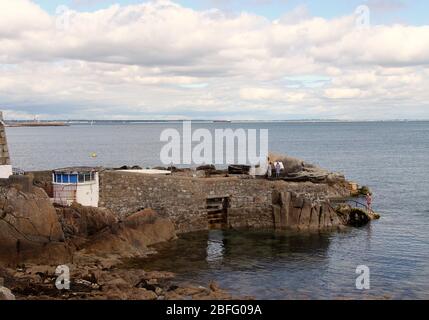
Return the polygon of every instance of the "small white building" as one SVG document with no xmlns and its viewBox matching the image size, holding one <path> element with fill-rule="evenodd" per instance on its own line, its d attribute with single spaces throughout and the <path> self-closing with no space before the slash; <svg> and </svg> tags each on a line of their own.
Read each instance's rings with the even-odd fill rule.
<svg viewBox="0 0 429 320">
<path fill-rule="evenodd" d="M 11 165 L 5 165 L 1 164 L 0 167 L 0 178 L 2 179 L 6 179 L 10 177 L 13 174 L 12 167 Z"/>
<path fill-rule="evenodd" d="M 52 172 L 53 195 L 53 201 L 54 203 L 66 206 L 71 205 L 74 201 L 82 205 L 87 206 L 98 207 L 99 197 L 99 174 L 97 168 L 87 167 L 74 167 L 70 168 L 57 169 Z"/>
</svg>

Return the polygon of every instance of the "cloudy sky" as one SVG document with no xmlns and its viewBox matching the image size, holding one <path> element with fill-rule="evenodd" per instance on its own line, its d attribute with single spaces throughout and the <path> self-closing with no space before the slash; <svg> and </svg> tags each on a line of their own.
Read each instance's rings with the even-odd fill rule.
<svg viewBox="0 0 429 320">
<path fill-rule="evenodd" d="M 4 111 L 7 119 L 95 119 L 343 119 L 351 120 L 396 119 L 429 119 L 429 3 L 425 0 L 300 1 L 290 0 L 185 0 L 166 1 L 102 0 L 0 0 L 0 109 Z"/>
</svg>

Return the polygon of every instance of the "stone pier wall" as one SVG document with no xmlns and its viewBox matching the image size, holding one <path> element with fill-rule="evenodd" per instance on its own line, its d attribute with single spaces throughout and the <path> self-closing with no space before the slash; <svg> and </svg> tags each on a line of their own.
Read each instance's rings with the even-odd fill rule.
<svg viewBox="0 0 429 320">
<path fill-rule="evenodd" d="M 126 172 L 112 171 L 102 171 L 100 175 L 100 206 L 109 208 L 123 217 L 144 208 L 152 208 L 162 215 L 171 219 L 175 225 L 178 233 L 208 229 L 207 208 L 207 198 L 229 198 L 229 203 L 227 223 L 229 227 L 235 228 L 244 227 L 272 228 L 277 225 L 284 226 L 317 226 L 319 219 L 312 222 L 304 222 L 299 216 L 304 211 L 299 208 L 290 210 L 288 223 L 284 225 L 276 222 L 276 212 L 278 217 L 285 209 L 278 209 L 278 200 L 272 198 L 278 196 L 279 192 L 289 192 L 294 195 L 294 199 L 309 199 L 311 207 L 317 199 L 330 196 L 331 188 L 324 184 L 302 183 L 289 183 L 282 181 L 270 181 L 262 179 L 246 179 L 235 177 L 198 178 L 175 176 L 150 175 Z"/>
<path fill-rule="evenodd" d="M 0 112 L 0 166 L 6 165 L 10 165 L 10 159 L 8 146 L 7 141 L 5 128 L 3 122 L 3 114 L 4 113 Z"/>
<path fill-rule="evenodd" d="M 144 208 L 152 208 L 162 215 L 169 217 L 175 224 L 178 232 L 185 232 L 208 229 L 206 202 L 208 198 L 229 197 L 228 224 L 232 227 L 238 227 L 244 225 L 240 215 L 246 214 L 247 219 L 245 225 L 252 225 L 256 223 L 267 226 L 273 226 L 271 203 L 271 188 L 258 180 L 233 178 L 218 178 L 204 179 L 187 177 L 167 176 L 156 176 L 123 172 L 105 171 L 100 174 L 100 206 L 109 208 L 116 212 L 122 217 Z"/>
<path fill-rule="evenodd" d="M 146 175 L 124 172 L 106 171 L 99 174 L 100 184 L 100 191 L 99 206 L 108 208 L 114 211 L 122 218 L 126 217 L 127 215 L 145 208 L 151 208 L 157 211 L 161 215 L 168 217 L 175 223 L 177 230 L 182 230 L 185 232 L 189 229 L 204 229 L 207 225 L 201 213 L 204 209 L 203 194 L 194 181 L 186 178 L 176 178 L 160 176 Z"/>
</svg>

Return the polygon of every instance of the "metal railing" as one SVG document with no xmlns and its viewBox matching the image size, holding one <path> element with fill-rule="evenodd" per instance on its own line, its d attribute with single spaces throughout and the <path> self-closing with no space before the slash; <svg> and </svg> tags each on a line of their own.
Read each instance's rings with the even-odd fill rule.
<svg viewBox="0 0 429 320">
<path fill-rule="evenodd" d="M 368 211 L 368 206 L 365 204 L 355 200 L 351 199 L 347 199 L 343 200 L 334 200 L 331 202 L 335 205 L 342 204 L 347 204 L 355 208 L 363 209 L 364 211 Z"/>
<path fill-rule="evenodd" d="M 347 203 L 350 203 L 351 202 L 355 204 L 357 208 L 362 208 L 366 210 L 368 209 L 367 205 L 355 200 L 348 200 Z"/>
<path fill-rule="evenodd" d="M 19 168 L 13 167 L 12 170 L 12 174 L 15 175 L 25 175 L 25 171 L 24 170 Z"/>
</svg>

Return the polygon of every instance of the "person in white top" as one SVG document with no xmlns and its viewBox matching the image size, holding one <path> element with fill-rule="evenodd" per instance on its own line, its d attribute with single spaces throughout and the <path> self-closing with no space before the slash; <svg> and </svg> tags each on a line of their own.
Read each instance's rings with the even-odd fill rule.
<svg viewBox="0 0 429 320">
<path fill-rule="evenodd" d="M 281 167 L 280 163 L 278 161 L 275 163 L 276 177 L 277 178 L 279 178 L 280 177 Z"/>
<path fill-rule="evenodd" d="M 268 164 L 267 173 L 267 177 L 270 179 L 272 176 L 272 164 L 270 161 Z"/>
</svg>

